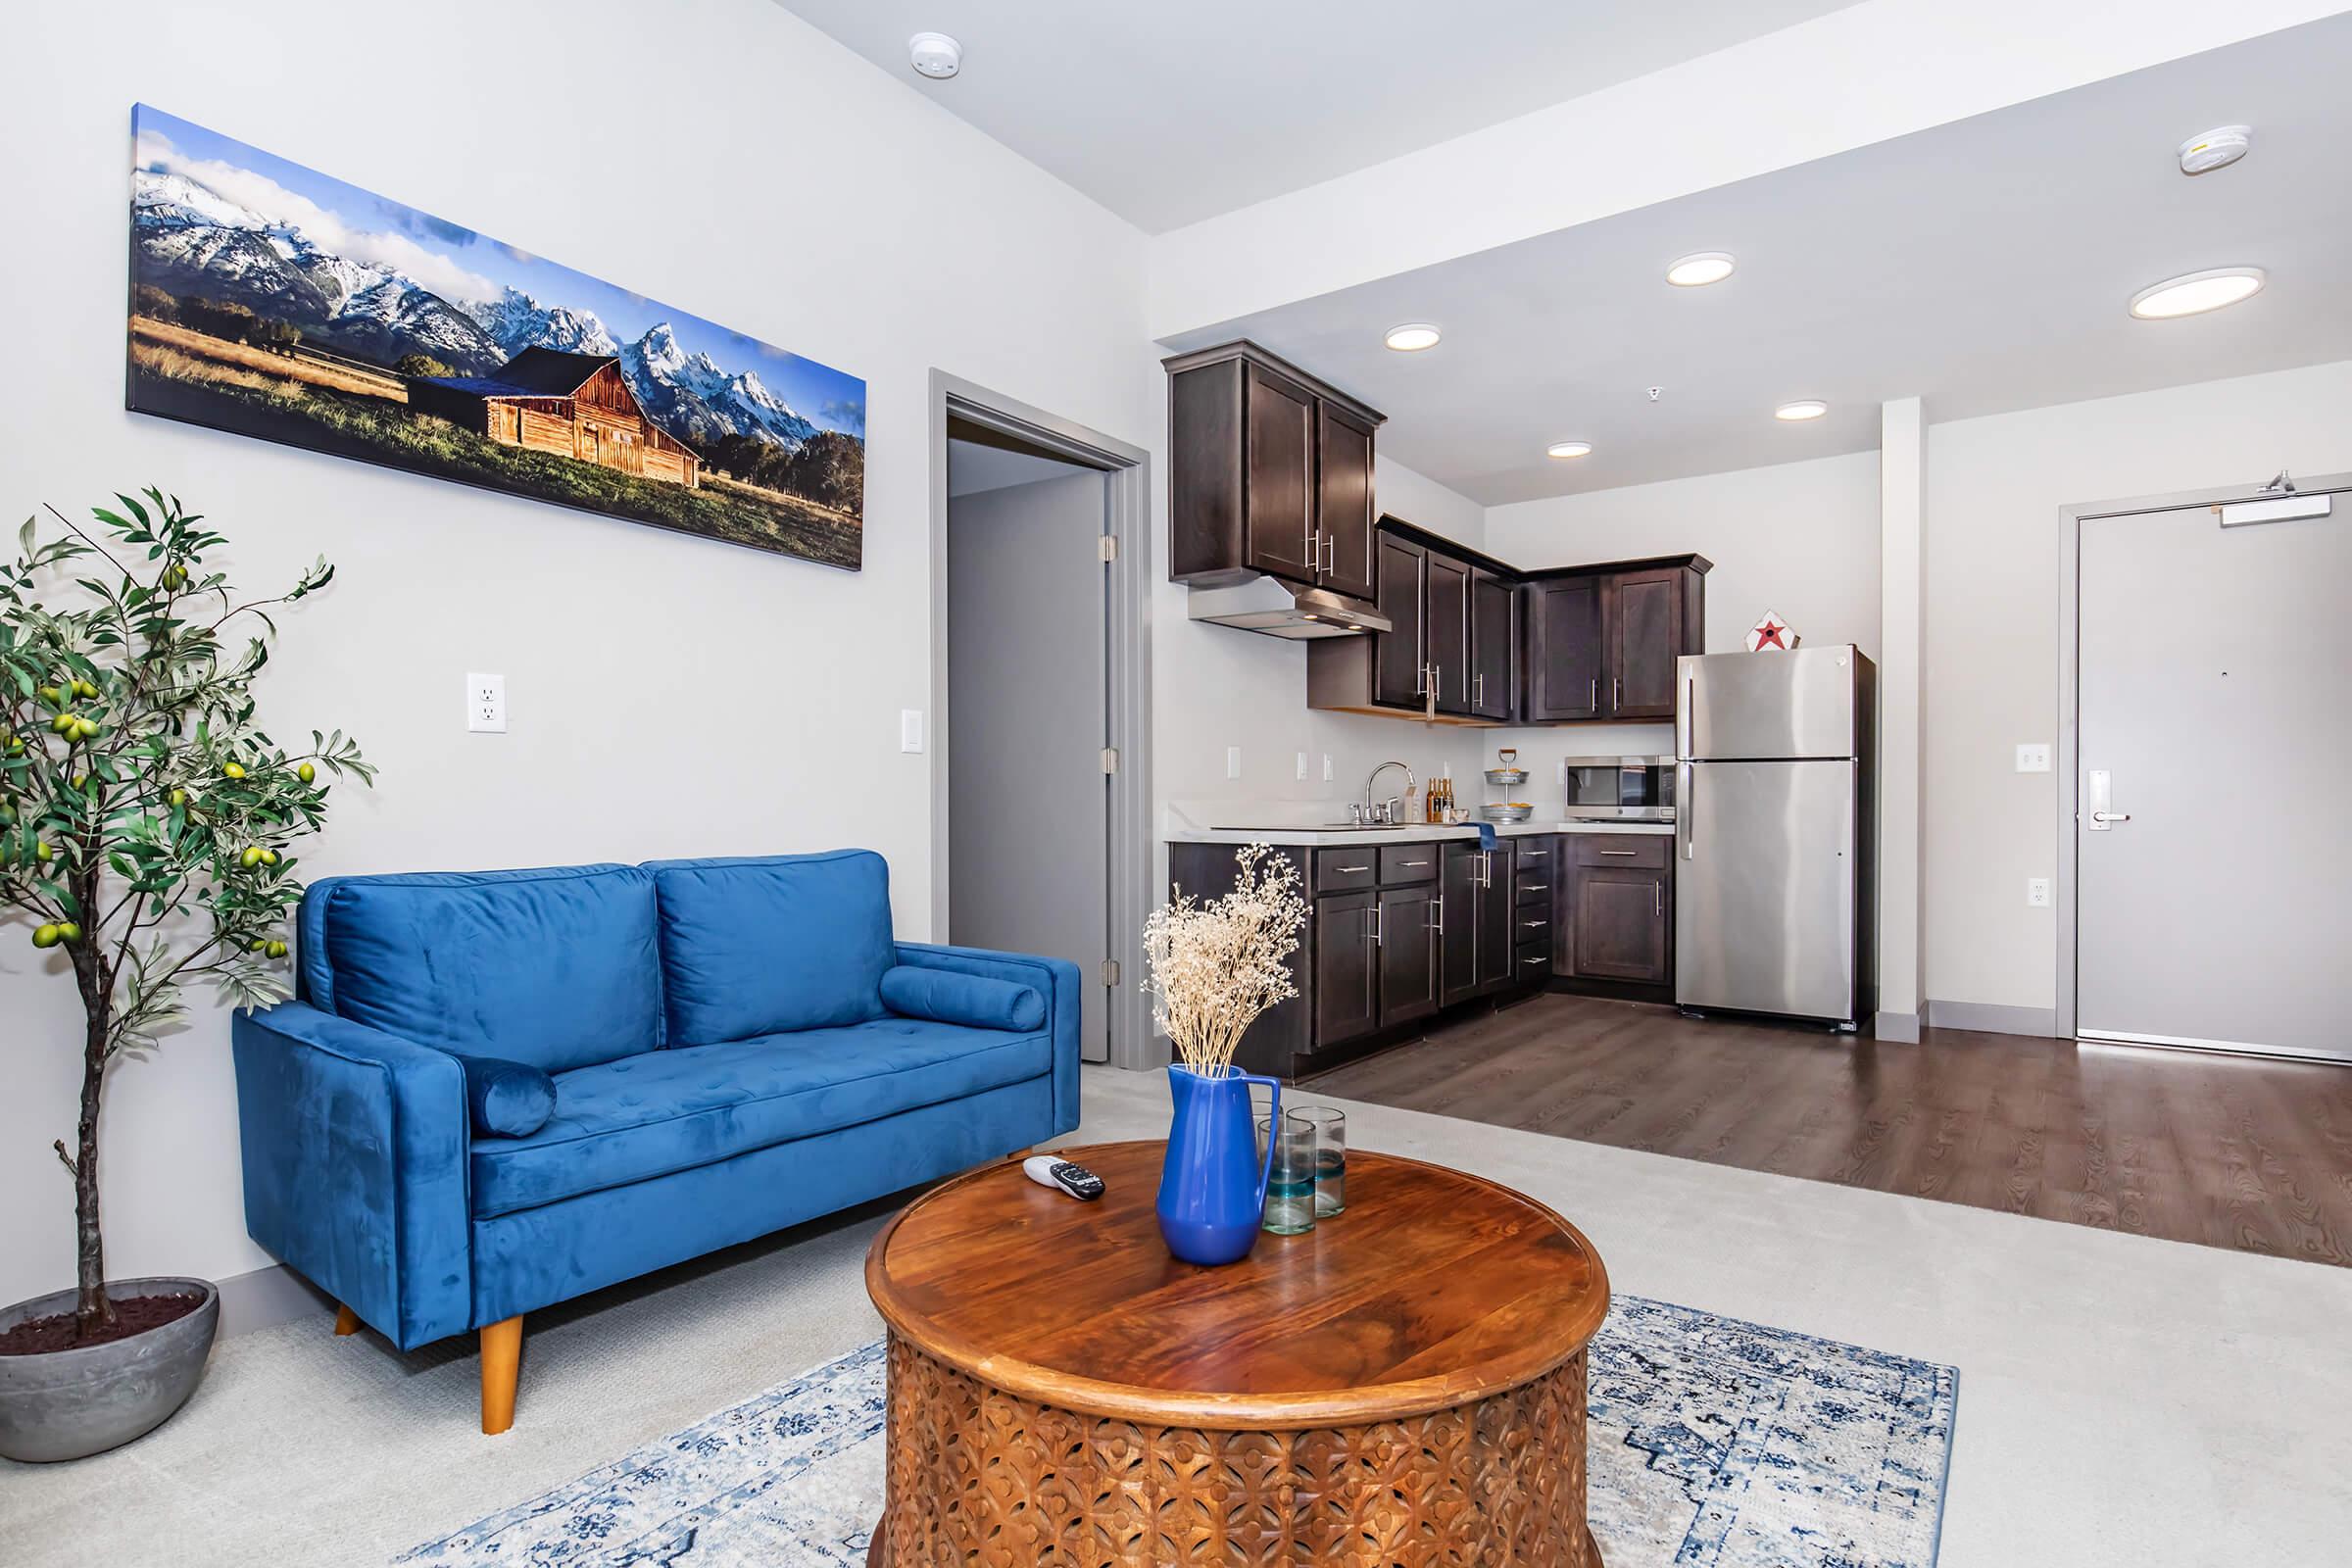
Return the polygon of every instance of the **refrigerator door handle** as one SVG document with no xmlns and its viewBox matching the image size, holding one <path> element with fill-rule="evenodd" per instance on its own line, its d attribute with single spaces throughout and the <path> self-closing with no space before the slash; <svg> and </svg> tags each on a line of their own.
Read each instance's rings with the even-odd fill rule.
<svg viewBox="0 0 2352 1568">
<path fill-rule="evenodd" d="M 1693 792 L 1695 776 L 1693 764 L 1687 760 L 1678 763 L 1676 828 L 1681 858 L 1686 860 L 1695 859 L 1695 845 L 1693 822 Z"/>
<path fill-rule="evenodd" d="M 1677 756 L 1688 758 L 1693 755 L 1695 685 L 1695 677 L 1687 668 L 1684 673 L 1683 701 L 1677 711 Z"/>
</svg>

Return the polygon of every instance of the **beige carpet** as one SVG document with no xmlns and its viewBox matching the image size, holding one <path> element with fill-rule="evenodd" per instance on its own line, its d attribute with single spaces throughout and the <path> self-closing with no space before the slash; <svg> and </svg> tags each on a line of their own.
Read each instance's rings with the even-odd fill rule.
<svg viewBox="0 0 2352 1568">
<path fill-rule="evenodd" d="M 1383 1107 L 1350 1106 L 1353 1142 L 1479 1170 L 1543 1198 L 1584 1227 L 1626 1291 L 1961 1367 L 1961 1394 L 1940 1568 L 2331 1563 L 2352 1534 L 2352 1271 L 2202 1249 L 1653 1156 Z M 880 1328 L 861 1291 L 862 1252 L 886 1209 L 882 1205 L 533 1316 L 514 1432 L 488 1440 L 475 1429 L 475 1363 L 462 1341 L 402 1356 L 371 1336 L 336 1341 L 324 1316 L 224 1341 L 194 1402 L 162 1430 L 119 1452 L 62 1467 L 0 1466 L 0 1560 L 13 1568 L 125 1561 L 206 1564 L 378 1565 L 408 1546 L 515 1502 L 874 1337 Z M 1088 1069 L 1081 1142 L 1164 1131 L 1167 1095 L 1158 1077 Z"/>
</svg>

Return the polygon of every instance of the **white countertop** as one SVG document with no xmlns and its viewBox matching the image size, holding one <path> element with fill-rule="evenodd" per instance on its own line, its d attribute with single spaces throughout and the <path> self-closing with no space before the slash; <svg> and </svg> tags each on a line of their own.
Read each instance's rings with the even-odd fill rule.
<svg viewBox="0 0 2352 1568">
<path fill-rule="evenodd" d="M 1197 830 L 1170 830 L 1164 836 L 1168 843 L 1257 843 L 1313 847 L 1420 842 L 1445 839 L 1473 840 L 1478 837 L 1476 825 L 1409 824 L 1397 827 L 1363 829 L 1341 825 L 1322 827 L 1211 828 Z M 1498 836 L 1511 837 L 1574 833 L 1673 835 L 1673 824 L 1649 822 L 1534 821 L 1494 825 Z"/>
</svg>

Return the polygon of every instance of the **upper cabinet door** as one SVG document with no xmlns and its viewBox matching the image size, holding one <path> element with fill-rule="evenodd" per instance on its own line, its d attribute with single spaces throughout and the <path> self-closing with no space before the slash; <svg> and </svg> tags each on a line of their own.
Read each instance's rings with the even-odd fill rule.
<svg viewBox="0 0 2352 1568">
<path fill-rule="evenodd" d="M 1426 557 L 1426 626 L 1424 635 L 1430 678 L 1434 685 L 1438 711 L 1464 715 L 1470 711 L 1469 568 L 1460 563 L 1433 552 Z"/>
<path fill-rule="evenodd" d="M 1330 402 L 1320 402 L 1318 425 L 1319 465 L 1317 518 L 1322 537 L 1323 585 L 1331 590 L 1357 599 L 1372 598 L 1375 590 L 1373 482 L 1374 427 Z"/>
<path fill-rule="evenodd" d="M 1528 719 L 1541 722 L 1598 718 L 1605 710 L 1605 653 L 1602 630 L 1602 583 L 1598 577 L 1548 579 L 1528 586 Z"/>
<path fill-rule="evenodd" d="M 1254 569 L 1312 585 L 1318 577 L 1315 453 L 1318 399 L 1304 387 L 1254 363 L 1244 366 L 1244 505 L 1246 520 L 1246 564 Z"/>
<path fill-rule="evenodd" d="M 1426 552 L 1419 546 L 1382 532 L 1376 540 L 1375 601 L 1379 610 L 1392 622 L 1392 632 L 1372 635 L 1372 698 L 1377 704 L 1420 708 L 1427 687 L 1423 612 L 1423 569 Z"/>
<path fill-rule="evenodd" d="M 1685 644 L 1683 571 L 1676 567 L 1619 574 L 1610 580 L 1607 636 L 1609 659 L 1609 713 L 1616 718 L 1672 718 L 1676 711 L 1676 670 Z"/>
<path fill-rule="evenodd" d="M 1513 656 L 1513 588 L 1508 581 L 1486 570 L 1473 568 L 1469 588 L 1471 659 L 1470 710 L 1480 716 L 1508 721 L 1513 715 L 1513 675 L 1517 662 Z"/>
</svg>

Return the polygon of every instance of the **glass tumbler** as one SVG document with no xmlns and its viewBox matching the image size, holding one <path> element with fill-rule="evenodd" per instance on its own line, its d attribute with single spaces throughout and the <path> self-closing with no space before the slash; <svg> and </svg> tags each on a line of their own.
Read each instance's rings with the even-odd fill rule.
<svg viewBox="0 0 2352 1568">
<path fill-rule="evenodd" d="M 1328 1219 L 1344 1212 L 1347 1152 L 1347 1125 L 1345 1111 L 1329 1105 L 1304 1105 L 1289 1113 L 1308 1122 L 1315 1130 L 1315 1207 L 1318 1218 Z"/>
<path fill-rule="evenodd" d="M 1272 1137 L 1273 1143 L 1262 1226 L 1267 1233 L 1290 1236 L 1313 1230 L 1316 1219 L 1316 1130 L 1314 1124 L 1291 1112 L 1284 1112 L 1279 1127 L 1270 1126 L 1270 1118 L 1258 1117 L 1257 1124 L 1262 1149 L 1264 1140 Z"/>
</svg>

